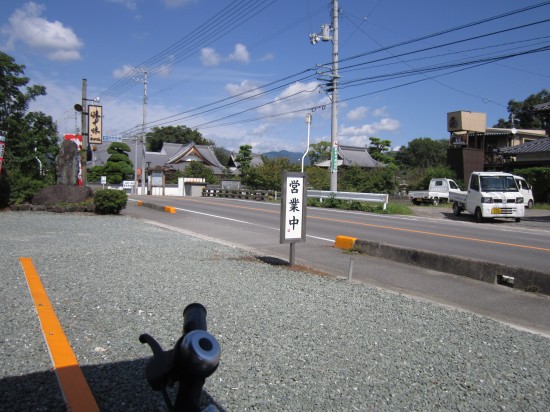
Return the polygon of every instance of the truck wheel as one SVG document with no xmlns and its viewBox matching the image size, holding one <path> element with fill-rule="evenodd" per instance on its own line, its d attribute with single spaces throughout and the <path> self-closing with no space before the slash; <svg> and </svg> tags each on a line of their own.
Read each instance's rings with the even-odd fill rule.
<svg viewBox="0 0 550 412">
<path fill-rule="evenodd" d="M 516 217 L 515 220 L 516 223 L 518 223 L 522 220 L 521 219 L 520 217 Z"/>
<path fill-rule="evenodd" d="M 454 202 L 452 208 L 454 216 L 460 216 L 460 215 L 462 211 L 461 207 L 459 206 L 457 202 Z"/>
<path fill-rule="evenodd" d="M 532 207 L 533 209 L 533 201 L 531 200 L 529 200 L 527 206 L 527 208 L 531 209 Z"/>
<path fill-rule="evenodd" d="M 432 204 L 433 202 L 434 207 L 435 206 L 439 205 L 439 200 L 438 198 L 434 198 Z"/>
<path fill-rule="evenodd" d="M 477 223 L 482 223 L 484 219 L 480 208 L 478 206 L 475 211 L 475 219 Z"/>
</svg>

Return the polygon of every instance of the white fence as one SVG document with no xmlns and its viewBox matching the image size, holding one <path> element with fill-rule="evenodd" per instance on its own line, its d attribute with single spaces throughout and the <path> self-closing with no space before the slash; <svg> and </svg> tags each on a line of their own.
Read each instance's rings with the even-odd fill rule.
<svg viewBox="0 0 550 412">
<path fill-rule="evenodd" d="M 323 199 L 327 199 L 332 198 L 342 200 L 352 200 L 368 202 L 379 203 L 383 203 L 383 210 L 386 210 L 387 205 L 389 197 L 388 194 L 363 193 L 353 192 L 333 192 L 329 191 L 307 190 L 307 196 L 309 197 Z"/>
</svg>

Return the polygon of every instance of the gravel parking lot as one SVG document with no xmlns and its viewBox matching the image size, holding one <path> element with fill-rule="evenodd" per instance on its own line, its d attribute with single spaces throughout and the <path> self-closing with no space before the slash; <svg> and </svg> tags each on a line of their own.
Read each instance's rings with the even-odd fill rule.
<svg viewBox="0 0 550 412">
<path fill-rule="evenodd" d="M 31 257 L 97 401 L 102 411 L 165 410 L 160 394 L 152 392 L 143 378 L 143 369 L 151 351 L 137 340 L 140 333 L 151 333 L 167 350 L 181 334 L 182 310 L 188 304 L 197 301 L 207 306 L 209 330 L 222 345 L 222 361 L 216 374 L 207 380 L 206 391 L 225 411 L 317 410 L 345 411 L 446 410 L 504 410 L 547 411 L 550 404 L 550 342 L 547 338 L 514 329 L 486 318 L 336 279 L 266 264 L 245 251 L 153 226 L 129 217 L 17 212 L 0 212 L 2 328 L 1 347 L 1 411 L 65 410 L 19 260 L 22 256 Z"/>
</svg>

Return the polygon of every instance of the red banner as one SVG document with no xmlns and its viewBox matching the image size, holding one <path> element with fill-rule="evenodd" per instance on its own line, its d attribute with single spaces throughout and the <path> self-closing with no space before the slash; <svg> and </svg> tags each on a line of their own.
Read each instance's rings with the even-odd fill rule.
<svg viewBox="0 0 550 412">
<path fill-rule="evenodd" d="M 65 140 L 69 140 L 74 141 L 77 146 L 79 152 L 81 151 L 83 147 L 82 140 L 82 135 L 65 134 L 64 137 Z M 79 186 L 82 186 L 82 171 L 81 158 L 80 156 L 78 157 L 79 161 L 78 183 Z"/>
<path fill-rule="evenodd" d="M 0 175 L 2 171 L 2 166 L 4 157 L 5 145 L 5 141 L 6 139 L 4 135 L 0 134 Z"/>
</svg>

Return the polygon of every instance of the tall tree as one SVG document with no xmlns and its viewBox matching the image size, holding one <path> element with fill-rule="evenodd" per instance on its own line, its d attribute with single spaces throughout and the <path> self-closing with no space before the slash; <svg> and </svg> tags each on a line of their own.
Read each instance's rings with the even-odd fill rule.
<svg viewBox="0 0 550 412">
<path fill-rule="evenodd" d="M 370 137 L 369 153 L 373 159 L 383 163 L 389 164 L 393 161 L 392 157 L 388 155 L 391 147 L 391 140 L 383 140 L 379 138 L 374 137 Z"/>
<path fill-rule="evenodd" d="M 331 145 L 330 142 L 322 141 L 318 143 L 310 144 L 310 149 L 308 153 L 308 159 L 309 157 L 310 166 L 330 159 L 330 149 Z"/>
<path fill-rule="evenodd" d="M 446 165 L 447 160 L 447 151 L 449 144 L 447 139 L 434 140 L 430 138 L 425 137 L 414 139 L 409 142 L 407 146 L 402 146 L 396 155 L 396 161 L 399 166 L 410 168 L 416 168 L 425 169 L 431 167 L 436 167 L 442 165 Z"/>
<path fill-rule="evenodd" d="M 509 114 L 508 119 L 501 118 L 493 127 L 507 128 L 536 129 L 544 129 L 543 119 L 536 113 L 532 111 L 532 107 L 538 104 L 550 102 L 550 92 L 546 89 L 544 89 L 535 94 L 532 94 L 522 101 L 518 101 L 511 99 L 508 103 L 507 109 Z"/>
<path fill-rule="evenodd" d="M 112 142 L 107 151 L 110 155 L 106 163 L 102 166 L 95 166 L 90 169 L 88 177 L 89 181 L 99 181 L 101 176 L 106 176 L 108 183 L 119 184 L 124 180 L 129 178 L 133 178 L 134 173 L 133 164 L 128 155 L 131 150 L 129 146 L 125 143 L 117 142 Z"/>
<path fill-rule="evenodd" d="M 253 158 L 252 150 L 252 146 L 250 145 L 243 145 L 239 147 L 239 152 L 237 155 L 235 160 L 240 164 L 239 168 L 242 170 L 250 167 L 251 162 Z"/>
<path fill-rule="evenodd" d="M 183 177 L 205 178 L 206 183 L 211 184 L 216 183 L 217 181 L 211 168 L 210 168 L 201 162 L 197 161 L 191 161 L 185 168 L 183 172 Z"/>
<path fill-rule="evenodd" d="M 198 145 L 208 145 L 215 146 L 214 142 L 203 137 L 199 131 L 191 129 L 185 126 L 179 125 L 178 126 L 154 127 L 151 132 L 147 133 L 147 150 L 159 152 L 162 148 L 164 142 L 169 143 L 187 144 L 193 142 Z"/>
<path fill-rule="evenodd" d="M 0 207 L 4 207 L 9 204 L 28 202 L 39 190 L 48 185 L 55 183 L 56 177 L 54 160 L 59 150 L 58 143 L 57 129 L 51 117 L 41 112 L 28 112 L 29 104 L 38 97 L 47 94 L 44 86 L 36 85 L 28 86 L 30 79 L 24 76 L 25 65 L 18 65 L 12 57 L 0 51 L 0 130 L 4 131 L 7 137 L 2 170 L 0 177 Z"/>
</svg>

